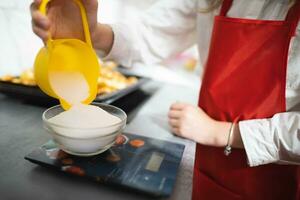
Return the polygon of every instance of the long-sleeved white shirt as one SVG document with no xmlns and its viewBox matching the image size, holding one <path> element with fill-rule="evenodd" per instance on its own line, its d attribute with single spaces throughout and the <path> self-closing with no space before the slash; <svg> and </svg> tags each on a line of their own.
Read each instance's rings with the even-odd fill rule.
<svg viewBox="0 0 300 200">
<path fill-rule="evenodd" d="M 119 23 L 111 25 L 115 36 L 113 47 L 107 58 L 111 58 L 126 66 L 131 66 L 139 63 L 143 63 L 148 65 L 160 63 L 165 59 L 184 50 L 197 43 L 201 64 L 203 65 L 207 59 L 214 17 L 219 14 L 219 9 L 213 11 L 209 13 L 201 13 L 200 10 L 207 7 L 207 0 L 164 0 L 158 2 L 137 21 L 128 23 Z M 268 119 L 258 119 L 242 121 L 239 124 L 242 138 L 250 166 L 255 166 L 269 163 L 280 162 L 291 164 L 292 163 L 300 163 L 300 24 L 297 29 L 296 37 L 293 38 L 289 53 L 286 88 L 286 113 L 279 113 Z M 254 19 L 279 20 L 284 20 L 287 15 L 289 0 L 235 0 L 227 15 L 231 17 Z"/>
</svg>

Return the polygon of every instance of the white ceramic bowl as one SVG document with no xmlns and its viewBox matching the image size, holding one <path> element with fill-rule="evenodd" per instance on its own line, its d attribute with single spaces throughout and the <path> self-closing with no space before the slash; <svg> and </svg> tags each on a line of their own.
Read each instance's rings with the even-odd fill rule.
<svg viewBox="0 0 300 200">
<path fill-rule="evenodd" d="M 70 154 L 80 156 L 90 156 L 99 154 L 105 151 L 111 147 L 114 143 L 116 138 L 122 131 L 126 124 L 127 117 L 125 112 L 117 107 L 105 104 L 97 103 L 93 103 L 92 105 L 98 106 L 109 113 L 121 119 L 121 122 L 110 126 L 105 127 L 93 128 L 79 128 L 69 127 L 54 123 L 49 121 L 49 119 L 55 116 L 64 111 L 60 105 L 55 106 L 48 109 L 43 113 L 43 121 L 44 127 L 47 131 L 52 136 L 54 140 L 59 146 L 62 150 Z M 70 137 L 70 132 L 74 133 L 74 137 Z M 82 135 L 89 135 L 83 138 Z M 76 137 L 76 135 L 80 135 L 81 137 Z M 81 134 L 75 134 L 79 132 Z"/>
</svg>

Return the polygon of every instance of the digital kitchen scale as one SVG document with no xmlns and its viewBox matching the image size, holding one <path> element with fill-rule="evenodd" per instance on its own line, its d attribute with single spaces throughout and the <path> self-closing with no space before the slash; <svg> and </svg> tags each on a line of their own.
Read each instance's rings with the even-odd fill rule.
<svg viewBox="0 0 300 200">
<path fill-rule="evenodd" d="M 169 142 L 130 134 L 124 134 L 120 140 L 112 148 L 101 154 L 90 157 L 81 157 L 70 155 L 60 150 L 52 140 L 41 146 L 25 157 L 28 161 L 47 167 L 53 168 L 66 173 L 70 173 L 79 176 L 87 177 L 102 183 L 114 184 L 120 186 L 132 189 L 152 195 L 157 196 L 169 196 L 172 192 L 183 153 L 184 149 L 184 145 Z"/>
</svg>

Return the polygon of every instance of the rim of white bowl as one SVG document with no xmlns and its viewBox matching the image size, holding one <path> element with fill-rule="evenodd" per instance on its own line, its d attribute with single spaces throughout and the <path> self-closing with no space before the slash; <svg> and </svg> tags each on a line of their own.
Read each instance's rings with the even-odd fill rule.
<svg viewBox="0 0 300 200">
<path fill-rule="evenodd" d="M 51 122 L 45 116 L 46 113 L 51 110 L 56 108 L 61 107 L 61 105 L 57 105 L 49 108 L 44 111 L 42 115 L 42 119 L 44 123 L 56 126 L 57 127 L 64 128 L 68 128 L 80 130 L 96 130 L 102 128 L 111 128 L 120 125 L 124 124 L 124 122 L 126 123 L 127 118 L 127 114 L 121 109 L 115 106 L 109 105 L 110 104 L 99 103 L 93 102 L 92 105 L 100 106 L 102 105 L 107 107 L 111 107 L 117 110 L 121 111 L 121 113 L 125 116 L 124 119 L 122 119 L 120 118 L 121 121 L 117 123 L 107 126 L 103 126 L 88 128 L 80 128 L 76 127 L 68 126 L 63 125 Z"/>
<path fill-rule="evenodd" d="M 123 127 L 118 130 L 120 131 L 115 131 L 115 132 L 104 135 L 97 136 L 93 135 L 86 136 L 82 137 L 74 136 L 64 135 L 52 130 L 49 129 L 51 128 L 45 127 L 44 127 L 53 138 L 54 136 L 52 135 L 55 135 L 66 138 L 75 140 L 74 139 L 78 140 L 76 139 L 84 140 L 88 140 L 100 138 L 102 139 L 113 136 L 117 137 L 118 135 L 122 135 L 122 131 L 124 128 L 124 124 Z"/>
</svg>

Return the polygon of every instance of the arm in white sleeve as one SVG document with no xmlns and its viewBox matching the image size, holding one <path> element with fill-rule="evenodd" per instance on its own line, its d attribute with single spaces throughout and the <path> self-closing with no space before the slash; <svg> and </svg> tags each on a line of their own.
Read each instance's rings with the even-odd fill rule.
<svg viewBox="0 0 300 200">
<path fill-rule="evenodd" d="M 161 62 L 165 59 L 190 47 L 196 42 L 196 19 L 197 11 L 196 0 L 162 0 L 164 1 L 159 1 L 148 10 L 139 20 L 132 22 L 120 23 L 111 25 L 114 35 L 114 43 L 111 51 L 105 59 L 112 59 L 125 66 L 131 66 L 137 63 L 157 64 Z"/>
<path fill-rule="evenodd" d="M 239 124 L 241 135 L 250 166 L 256 166 L 271 163 L 294 164 L 300 164 L 300 112 L 288 112 L 284 113 L 280 113 L 275 115 L 269 119 L 260 119 L 241 121 Z"/>
</svg>

